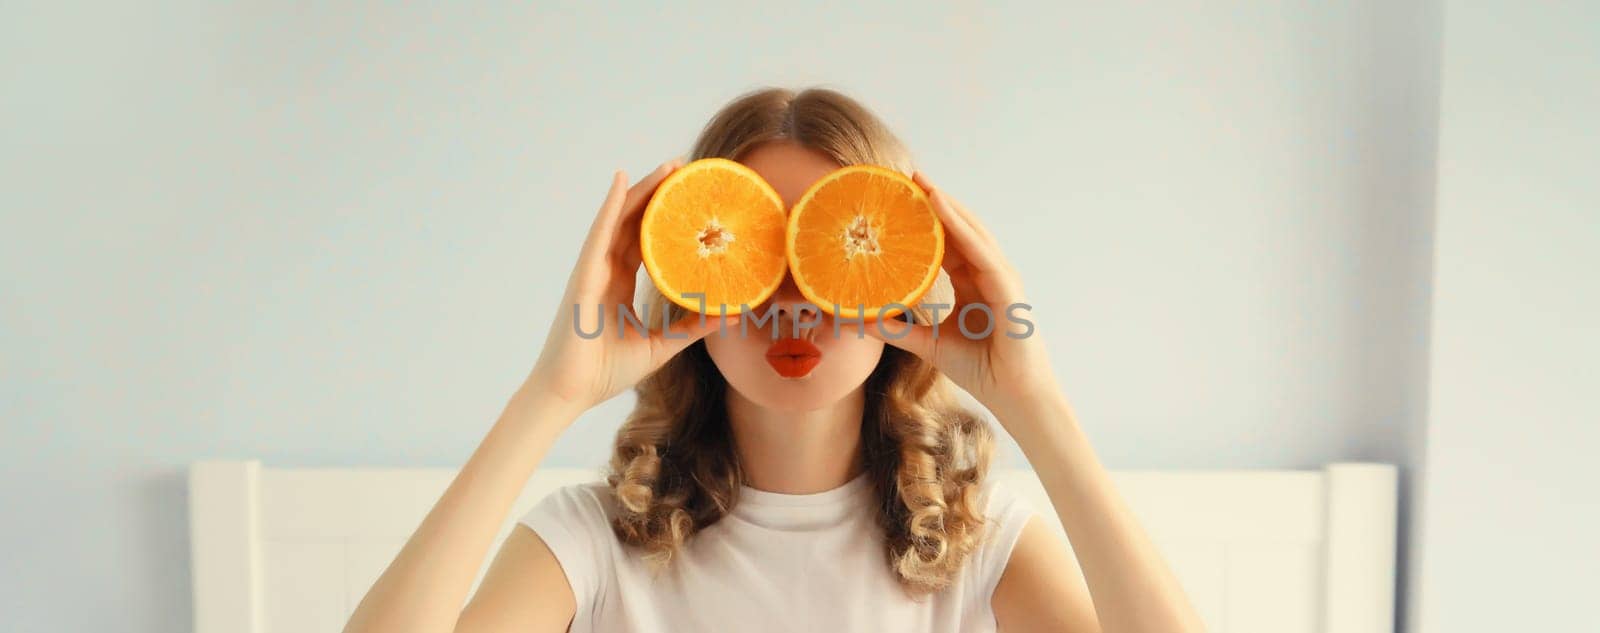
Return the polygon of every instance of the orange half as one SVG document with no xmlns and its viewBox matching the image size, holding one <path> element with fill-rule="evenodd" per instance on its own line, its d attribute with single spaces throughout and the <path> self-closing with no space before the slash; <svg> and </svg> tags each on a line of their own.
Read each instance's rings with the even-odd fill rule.
<svg viewBox="0 0 1600 633">
<path fill-rule="evenodd" d="M 781 284 L 787 268 L 782 254 L 785 243 L 785 209 L 780 195 L 755 171 L 739 163 L 719 158 L 696 160 L 670 173 L 658 186 L 642 214 L 640 230 L 641 258 L 656 288 L 671 301 L 690 310 L 715 316 L 738 314 L 765 301 Z M 703 293 L 704 304 L 696 297 L 692 293 Z"/>
<path fill-rule="evenodd" d="M 899 315 L 904 309 L 893 304 L 911 307 L 934 285 L 944 254 L 944 230 L 928 197 L 920 187 L 898 171 L 871 165 L 842 167 L 812 185 L 790 212 L 786 231 L 788 267 L 802 295 L 822 310 L 841 318 L 872 320 Z"/>
</svg>

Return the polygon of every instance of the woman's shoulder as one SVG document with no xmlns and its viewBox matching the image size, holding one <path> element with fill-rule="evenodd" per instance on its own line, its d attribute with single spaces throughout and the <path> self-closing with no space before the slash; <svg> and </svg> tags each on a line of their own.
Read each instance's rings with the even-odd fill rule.
<svg viewBox="0 0 1600 633">
<path fill-rule="evenodd" d="M 571 524 L 608 525 L 615 513 L 617 505 L 612 489 L 605 481 L 596 480 L 562 485 L 546 493 L 521 517 L 520 522 L 537 529 L 539 523 L 553 520 Z"/>
<path fill-rule="evenodd" d="M 616 505 L 609 485 L 602 480 L 561 486 L 547 493 L 519 518 L 518 523 L 530 529 L 542 540 L 559 562 L 580 604 L 589 604 L 609 582 L 616 556 L 617 541 L 610 527 Z"/>
<path fill-rule="evenodd" d="M 1037 511 L 1031 502 L 1015 488 L 1016 484 L 992 472 L 980 483 L 978 505 L 983 513 L 985 524 L 981 542 L 974 554 L 970 571 L 973 575 L 972 584 L 975 594 L 987 603 L 1005 568 L 1025 526 Z"/>
<path fill-rule="evenodd" d="M 1033 505 L 1016 487 L 1016 483 L 1002 474 L 991 472 L 981 482 L 979 488 L 979 504 L 986 518 L 996 523 L 1014 522 L 1020 520 L 1024 521 L 1036 510 Z"/>
</svg>

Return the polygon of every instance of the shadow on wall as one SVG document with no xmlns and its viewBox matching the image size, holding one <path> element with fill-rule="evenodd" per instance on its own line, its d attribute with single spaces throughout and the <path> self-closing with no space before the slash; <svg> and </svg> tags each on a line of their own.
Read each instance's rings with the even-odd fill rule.
<svg viewBox="0 0 1600 633">
<path fill-rule="evenodd" d="M 128 627 L 132 630 L 163 630 L 175 622 L 186 623 L 183 630 L 188 630 L 192 617 L 191 561 L 189 535 L 189 512 L 187 467 L 183 465 L 160 465 L 153 472 L 139 476 L 128 487 L 134 497 L 127 502 L 137 507 L 128 509 L 123 516 L 137 516 L 140 523 L 117 531 L 124 533 L 130 541 L 122 551 L 133 552 L 139 559 L 128 564 L 145 571 L 145 582 L 140 589 L 145 595 L 134 596 L 134 601 L 152 606 L 146 612 L 152 620 Z M 104 565 L 118 565 L 124 562 L 107 560 Z"/>
</svg>

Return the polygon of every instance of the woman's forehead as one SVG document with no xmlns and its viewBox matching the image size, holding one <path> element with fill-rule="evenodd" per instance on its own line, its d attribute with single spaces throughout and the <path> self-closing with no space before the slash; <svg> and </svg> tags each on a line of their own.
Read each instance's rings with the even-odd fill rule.
<svg viewBox="0 0 1600 633">
<path fill-rule="evenodd" d="M 774 140 L 761 143 L 745 153 L 739 161 L 754 170 L 774 188 L 783 200 L 786 207 L 792 207 L 813 183 L 840 167 L 838 163 L 825 153 L 788 140 Z"/>
</svg>

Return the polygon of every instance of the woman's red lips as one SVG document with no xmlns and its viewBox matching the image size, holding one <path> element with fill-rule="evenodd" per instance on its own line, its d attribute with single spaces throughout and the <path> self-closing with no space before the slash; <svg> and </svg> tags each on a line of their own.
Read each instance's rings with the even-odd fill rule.
<svg viewBox="0 0 1600 633">
<path fill-rule="evenodd" d="M 766 358 L 779 375 L 789 378 L 797 378 L 807 375 L 821 361 L 821 350 L 809 341 L 795 338 L 783 338 L 775 342 L 767 351 Z"/>
</svg>

